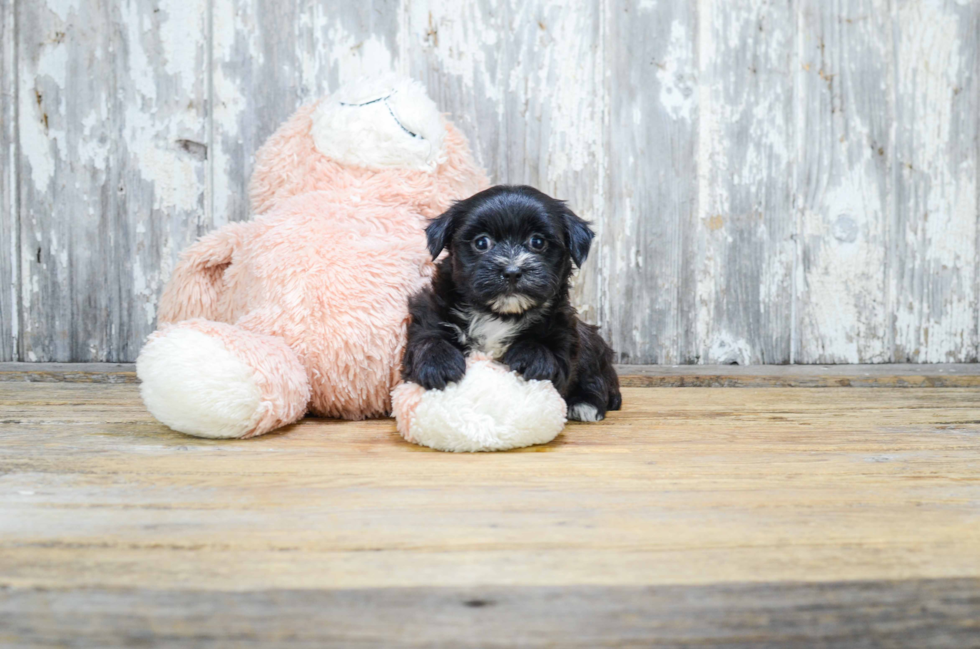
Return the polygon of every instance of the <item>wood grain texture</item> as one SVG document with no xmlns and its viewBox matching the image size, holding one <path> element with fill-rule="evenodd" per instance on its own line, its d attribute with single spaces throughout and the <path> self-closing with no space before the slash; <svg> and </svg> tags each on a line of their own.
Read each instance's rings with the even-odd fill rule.
<svg viewBox="0 0 980 649">
<path fill-rule="evenodd" d="M 280 2 L 276 0 L 217 0 L 213 2 L 212 31 L 212 83 L 211 148 L 213 152 L 210 172 L 213 189 L 209 229 L 217 228 L 229 222 L 245 220 L 250 217 L 247 190 L 255 153 L 262 143 L 308 96 L 308 90 L 300 82 L 300 61 L 296 57 L 298 45 L 304 41 L 298 34 L 301 4 L 299 0 Z"/>
<path fill-rule="evenodd" d="M 797 275 L 799 283 L 799 333 L 796 359 L 802 363 L 886 362 L 892 359 L 892 324 L 888 291 L 890 216 L 893 210 L 892 135 L 895 111 L 890 79 L 893 72 L 893 49 L 888 3 L 880 0 L 851 0 L 844 2 L 802 1 L 799 25 L 799 64 L 796 73 L 799 90 L 800 165 L 796 172 L 800 226 Z"/>
<path fill-rule="evenodd" d="M 17 268 L 19 231 L 17 215 L 17 140 L 16 117 L 17 53 L 15 31 L 16 22 L 14 0 L 0 0 L 0 161 L 0 255 L 0 362 L 17 360 L 19 356 L 17 345 L 19 337 L 19 297 Z"/>
<path fill-rule="evenodd" d="M 339 84 L 364 75 L 376 74 L 396 68 L 399 6 L 394 0 L 326 4 L 312 0 L 213 0 L 212 76 L 214 111 L 211 118 L 214 155 L 212 164 L 213 202 L 210 227 L 249 218 L 247 187 L 256 150 L 272 132 L 300 106 L 334 90 Z"/>
<path fill-rule="evenodd" d="M 72 625 L 79 647 L 197 638 L 200 646 L 265 642 L 311 646 L 328 641 L 377 646 L 400 638 L 422 647 L 487 643 L 488 626 L 506 618 L 515 637 L 526 631 L 529 644 L 684 646 L 712 641 L 719 646 L 786 646 L 820 640 L 824 646 L 969 646 L 976 638 L 979 588 L 980 389 L 625 390 L 625 408 L 598 425 L 573 424 L 549 446 L 495 454 L 444 454 L 406 444 L 389 421 L 347 422 L 309 419 L 276 435 L 243 441 L 209 441 L 180 436 L 152 420 L 138 400 L 136 385 L 0 384 L 0 642 L 57 644 Z"/>
<path fill-rule="evenodd" d="M 0 94 L 0 153 L 0 361 L 131 361 L 154 324 L 155 302 L 177 256 L 194 236 L 248 216 L 246 189 L 256 148 L 297 107 L 358 76 L 393 69 L 418 78 L 466 134 L 495 182 L 531 183 L 571 203 L 600 233 L 593 254 L 576 281 L 575 297 L 587 320 L 599 323 L 624 363 L 759 363 L 972 362 L 980 356 L 980 137 L 980 3 L 963 1 L 807 0 L 669 0 L 505 1 L 384 0 L 328 5 L 312 0 L 136 0 L 0 1 Z"/>
<path fill-rule="evenodd" d="M 75 6 L 45 3 L 18 3 L 18 163 L 21 278 L 21 306 L 20 357 L 29 361 L 74 360 L 76 349 L 96 349 L 95 359 L 108 348 L 103 311 L 97 307 L 106 304 L 108 269 L 102 265 L 112 263 L 106 236 L 100 236 L 100 224 L 106 224 L 112 213 L 108 172 L 112 132 L 107 105 L 111 98 L 110 40 L 113 29 L 103 3 L 88 0 Z M 84 315 L 74 310 L 78 303 L 74 298 L 87 295 L 93 298 Z"/>
<path fill-rule="evenodd" d="M 179 252 L 196 237 L 204 207 L 206 160 L 206 0 L 165 0 L 120 4 L 89 0 L 79 3 L 19 3 L 20 90 L 19 94 L 20 244 L 23 320 L 21 357 L 31 361 L 132 359 L 155 324 L 156 299 Z"/>
<path fill-rule="evenodd" d="M 942 362 L 950 359 L 977 360 L 977 266 L 977 243 L 980 208 L 977 191 L 980 120 L 978 116 L 980 61 L 980 3 L 972 2 L 915 2 L 903 0 L 894 4 L 896 128 L 894 158 L 896 186 L 892 258 L 892 285 L 895 325 L 895 361 Z"/>
<path fill-rule="evenodd" d="M 794 239 L 792 167 L 794 160 L 794 99 L 792 65 L 795 42 L 793 4 L 763 0 L 698 0 L 699 87 L 697 277 L 697 361 L 708 363 L 785 363 L 791 361 L 794 292 L 793 287 Z"/>
<path fill-rule="evenodd" d="M 696 332 L 697 315 L 696 284 L 697 260 L 696 241 L 703 224 L 697 223 L 697 165 L 698 73 L 695 48 L 697 27 L 693 3 L 637 3 L 627 0 L 608 3 L 605 46 L 606 86 L 609 107 L 608 174 L 605 209 L 600 220 L 605 234 L 596 242 L 594 253 L 599 274 L 599 319 L 623 363 L 686 363 L 698 360 Z"/>
<path fill-rule="evenodd" d="M 980 577 L 976 458 L 980 447 L 980 389 L 853 390 L 849 389 L 676 390 L 626 389 L 624 410 L 595 426 L 573 424 L 551 445 L 505 454 L 452 455 L 429 451 L 400 441 L 390 420 L 347 422 L 309 419 L 274 436 L 245 441 L 204 441 L 170 432 L 145 413 L 133 385 L 2 383 L 0 387 L 0 467 L 5 488 L 0 496 L 0 574 L 8 587 L 131 587 L 229 589 L 599 584 L 612 585 Z"/>
<path fill-rule="evenodd" d="M 109 171 L 112 210 L 100 233 L 111 242 L 109 274 L 97 278 L 109 287 L 107 303 L 100 304 L 99 326 L 107 327 L 108 349 L 89 352 L 76 348 L 73 360 L 101 360 L 113 362 L 134 359 L 147 335 L 156 329 L 156 300 L 184 248 L 194 241 L 206 223 L 208 152 L 208 44 L 209 0 L 142 0 L 129 3 L 110 3 L 110 17 L 115 28 L 112 49 L 113 93 L 110 106 L 113 112 L 112 161 Z M 93 309 L 91 297 L 76 306 L 76 313 L 85 314 Z"/>
<path fill-rule="evenodd" d="M 723 647 L 727 649 L 768 649 L 795 647 L 859 648 L 874 646 L 915 649 L 974 649 L 980 646 L 980 579 L 944 579 L 865 582 L 766 584 L 747 583 L 704 586 L 613 587 L 603 586 L 423 588 L 361 589 L 349 590 L 179 591 L 143 589 L 12 589 L 0 593 L 0 643 L 40 646 L 55 645 L 69 638 L 73 647 L 131 647 L 153 642 L 200 647 L 443 647 L 448 648 L 561 647 Z"/>
<path fill-rule="evenodd" d="M 550 0 L 459 3 L 454 0 L 405 0 L 405 23 L 402 28 L 403 58 L 411 75 L 422 79 L 437 104 L 452 116 L 469 139 L 477 158 L 489 172 L 492 183 L 531 184 L 568 202 L 578 215 L 594 223 L 600 238 L 604 236 L 605 123 L 606 115 L 602 57 L 603 17 L 598 0 L 572 3 Z M 574 297 L 588 320 L 599 322 L 597 272 L 599 256 L 592 256 L 576 279 Z"/>
<path fill-rule="evenodd" d="M 133 363 L 33 363 L 5 362 L 0 364 L 0 381 L 68 383 L 139 383 Z"/>
<path fill-rule="evenodd" d="M 618 366 L 621 385 L 629 387 L 725 387 L 754 388 L 767 387 L 804 388 L 849 387 L 857 388 L 928 387 L 933 388 L 980 387 L 980 365 L 972 364 L 935 365 L 931 364 L 909 364 L 899 365 L 877 364 L 873 365 L 802 365 L 736 366 L 686 365 L 682 366 L 649 365 L 645 366 Z M 0 381 L 4 371 L 0 365 Z"/>
</svg>

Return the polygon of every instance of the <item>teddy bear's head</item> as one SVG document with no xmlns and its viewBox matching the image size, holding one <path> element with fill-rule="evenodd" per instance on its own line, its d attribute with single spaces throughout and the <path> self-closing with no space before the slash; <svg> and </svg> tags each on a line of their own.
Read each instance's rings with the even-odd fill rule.
<svg viewBox="0 0 980 649">
<path fill-rule="evenodd" d="M 346 85 L 332 95 L 319 102 L 311 117 L 311 134 L 315 147 L 324 155 L 340 163 L 376 169 L 413 169 L 432 172 L 441 163 L 446 161 L 446 124 L 442 116 L 419 82 L 406 78 L 392 75 Z"/>
<path fill-rule="evenodd" d="M 259 150 L 250 186 L 250 196 L 254 213 L 263 214 L 287 198 L 313 190 L 335 192 L 339 200 L 346 202 L 368 200 L 415 206 L 423 216 L 432 217 L 447 209 L 451 202 L 466 197 L 488 186 L 486 176 L 474 160 L 466 139 L 445 119 L 420 83 L 405 77 L 387 75 L 372 79 L 361 79 L 345 85 L 312 105 L 300 108 Z"/>
</svg>

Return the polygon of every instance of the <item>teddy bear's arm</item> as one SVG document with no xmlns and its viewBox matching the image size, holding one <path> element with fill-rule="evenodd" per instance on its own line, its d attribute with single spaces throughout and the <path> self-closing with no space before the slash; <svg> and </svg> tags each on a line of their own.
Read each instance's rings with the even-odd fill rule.
<svg viewBox="0 0 980 649">
<path fill-rule="evenodd" d="M 160 324 L 176 322 L 193 318 L 204 318 L 218 321 L 218 303 L 223 285 L 224 272 L 232 262 L 234 252 L 240 243 L 247 224 L 233 223 L 202 237 L 184 252 L 161 296 L 158 311 L 158 320 Z"/>
</svg>

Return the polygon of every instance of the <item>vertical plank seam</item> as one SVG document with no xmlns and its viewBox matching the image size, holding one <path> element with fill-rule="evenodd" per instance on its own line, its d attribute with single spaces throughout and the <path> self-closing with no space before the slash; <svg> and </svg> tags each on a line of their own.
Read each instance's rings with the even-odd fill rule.
<svg viewBox="0 0 980 649">
<path fill-rule="evenodd" d="M 789 221 L 788 227 L 792 244 L 792 256 L 790 262 L 790 279 L 789 330 L 788 352 L 785 356 L 781 353 L 788 350 L 777 345 L 771 358 L 763 358 L 764 364 L 793 364 L 795 359 L 794 350 L 795 333 L 796 291 L 794 282 L 795 274 L 795 266 L 797 255 L 795 230 L 796 220 L 795 216 L 798 155 L 789 154 L 788 167 L 789 167 L 788 210 L 786 217 Z M 792 108 L 787 128 L 790 132 L 784 135 L 784 141 L 787 151 L 792 151 L 792 147 L 798 137 L 799 126 L 796 113 L 796 107 L 799 101 L 797 92 L 796 59 L 798 52 L 797 44 L 798 26 L 796 19 L 799 0 L 789 0 L 790 37 L 788 46 L 789 50 L 789 78 Z"/>
<path fill-rule="evenodd" d="M 685 323 L 685 314 L 690 315 L 690 311 L 686 310 L 685 270 L 694 260 L 688 257 L 697 216 L 697 208 L 692 199 L 698 195 L 696 186 L 690 189 L 693 195 L 688 195 L 688 201 L 680 200 L 676 214 L 678 235 L 677 239 L 678 251 L 671 269 L 675 286 L 673 301 L 674 309 L 672 316 L 673 323 L 670 333 L 672 339 L 669 344 L 659 343 L 657 357 L 647 351 L 647 358 L 663 364 L 680 364 L 689 362 L 688 345 L 686 338 L 687 330 Z M 686 144 L 691 159 L 696 161 L 697 146 L 694 141 L 698 127 L 698 116 L 696 107 L 691 116 L 689 138 Z M 696 49 L 697 36 L 697 25 L 690 25 L 690 17 L 681 13 L 681 18 L 687 18 L 690 29 L 692 54 Z M 693 72 L 696 81 L 699 77 L 696 68 Z M 690 3 L 696 9 L 697 3 Z M 679 206 L 686 205 L 686 210 Z M 691 74 L 691 70 L 686 71 Z"/>
<path fill-rule="evenodd" d="M 689 19 L 691 30 L 695 102 L 692 116 L 690 150 L 693 177 L 687 222 L 683 228 L 682 238 L 683 242 L 682 255 L 691 254 L 691 259 L 681 260 L 681 271 L 690 270 L 686 294 L 693 296 L 689 303 L 692 308 L 678 320 L 686 337 L 678 336 L 678 353 L 675 359 L 675 364 L 696 364 L 701 362 L 697 344 L 698 337 L 697 326 L 697 311 L 698 295 L 696 266 L 697 258 L 697 227 L 700 210 L 700 198 L 699 141 L 701 129 L 701 113 L 700 90 L 701 79 L 700 60 L 700 17 L 699 4 L 696 0 L 692 0 L 689 4 L 691 15 Z M 682 281 L 678 281 L 678 296 L 684 284 Z M 676 308 L 680 311 L 683 303 L 678 299 Z"/>
<path fill-rule="evenodd" d="M 806 121 L 802 116 L 804 101 L 801 93 L 804 85 L 801 81 L 803 53 L 803 37 L 804 31 L 801 27 L 803 16 L 802 7 L 799 2 L 793 2 L 793 50 L 790 63 L 792 67 L 793 98 L 794 142 L 795 154 L 792 158 L 791 165 L 792 199 L 791 203 L 794 221 L 793 248 L 793 264 L 791 272 L 790 339 L 789 364 L 796 364 L 798 357 L 798 349 L 800 345 L 801 329 L 799 303 L 801 299 L 799 281 L 802 276 L 802 265 L 801 245 L 803 230 L 803 201 L 800 195 L 799 160 L 805 146 L 803 125 Z"/>
<path fill-rule="evenodd" d="M 102 332 L 101 341 L 103 345 L 93 357 L 89 349 L 81 350 L 77 327 L 71 326 L 75 321 L 75 299 L 69 300 L 70 316 L 68 324 L 70 330 L 69 361 L 78 362 L 105 362 L 109 360 L 121 360 L 124 335 L 122 331 L 124 318 L 132 319 L 134 313 L 121 314 L 123 302 L 122 281 L 125 257 L 129 254 L 122 232 L 128 229 L 124 227 L 125 215 L 119 204 L 119 186 L 123 187 L 127 210 L 132 191 L 128 184 L 121 158 L 126 149 L 124 145 L 124 114 L 123 104 L 128 100 L 120 97 L 116 55 L 122 56 L 126 46 L 121 16 L 118 24 L 113 21 L 112 3 L 105 3 L 106 40 L 99 44 L 108 48 L 106 53 L 113 62 L 108 81 L 110 93 L 106 100 L 113 139 L 110 145 L 107 167 L 104 182 L 110 186 L 106 196 L 112 197 L 102 207 L 103 213 L 101 217 L 112 233 L 108 249 L 111 259 L 99 261 L 115 272 L 108 273 L 114 276 L 107 279 L 105 294 L 100 296 L 109 312 L 103 326 L 108 330 Z M 74 236 L 69 236 L 69 285 L 74 292 L 75 261 Z M 111 313 L 114 293 L 117 313 Z M 116 317 L 120 326 L 114 327 Z"/>
<path fill-rule="evenodd" d="M 972 359 L 962 359 L 974 362 L 980 361 L 980 131 L 975 136 L 976 159 L 975 168 L 976 179 L 975 192 L 975 223 L 976 227 L 975 238 L 975 244 L 974 297 L 974 346 Z M 973 77 L 974 88 L 973 119 L 980 124 L 980 79 L 976 78 L 980 76 L 980 45 L 976 45 L 975 50 L 975 59 Z M 972 22 L 974 35 L 980 28 L 980 8 L 973 7 Z"/>
<path fill-rule="evenodd" d="M 896 362 L 897 319 L 896 306 L 894 302 L 898 279 L 894 277 L 895 270 L 896 245 L 898 233 L 898 191 L 901 178 L 897 147 L 899 123 L 899 63 L 898 59 L 899 25 L 895 0 L 888 0 L 888 12 L 891 25 L 891 53 L 887 58 L 891 67 L 891 113 L 888 134 L 888 143 L 889 147 L 888 160 L 890 167 L 887 174 L 891 182 L 887 204 L 889 213 L 885 219 L 885 240 L 886 244 L 884 293 L 885 313 L 888 320 L 885 356 L 886 362 Z"/>
<path fill-rule="evenodd" d="M 599 76 L 598 108 L 602 127 L 602 144 L 595 153 L 599 177 L 594 187 L 601 193 L 597 202 L 594 193 L 592 200 L 596 202 L 594 206 L 597 219 L 602 219 L 602 230 L 604 237 L 608 237 L 605 225 L 608 221 L 608 215 L 606 211 L 607 199 L 612 189 L 609 174 L 609 145 L 611 122 L 609 111 L 609 90 L 606 84 L 606 31 L 609 25 L 607 13 L 610 7 L 609 0 L 599 0 L 599 23 L 597 27 L 599 44 L 596 64 Z M 592 279 L 596 324 L 604 329 L 608 326 L 604 311 L 606 302 L 605 292 L 600 289 L 600 280 L 605 271 L 603 265 L 606 255 L 599 254 L 596 263 L 595 275 Z M 610 337 L 607 329 L 606 338 Z"/>
<path fill-rule="evenodd" d="M 13 286 L 9 288 L 13 294 L 12 307 L 15 313 L 11 320 L 13 342 L 11 353 L 13 360 L 22 361 L 26 360 L 22 349 L 24 320 L 22 304 L 23 281 L 21 273 L 21 247 L 22 243 L 21 230 L 21 196 L 20 189 L 21 167 L 20 107 L 19 103 L 20 91 L 20 61 L 19 0 L 11 0 L 12 20 L 12 42 L 13 58 L 12 62 L 13 104 L 11 116 L 13 144 L 11 154 L 13 158 L 10 162 L 11 186 L 12 254 L 11 267 Z"/>
<path fill-rule="evenodd" d="M 692 129 L 693 165 L 694 181 L 692 201 L 694 226 L 691 231 L 692 247 L 696 260 L 698 256 L 699 237 L 697 230 L 700 211 L 701 184 L 702 180 L 701 168 L 700 145 L 702 127 L 703 95 L 702 89 L 703 77 L 701 38 L 701 3 L 697 0 L 691 0 L 693 53 L 697 98 L 695 106 Z M 687 341 L 687 358 L 693 364 L 704 364 L 705 360 L 699 345 L 700 335 L 698 328 L 699 320 L 698 307 L 699 284 L 696 270 L 691 288 L 694 294 L 693 311 L 689 316 L 692 330 Z"/>
<path fill-rule="evenodd" d="M 214 123 L 214 116 L 215 112 L 214 103 L 214 0 L 207 0 L 205 60 L 206 104 L 205 127 L 206 131 L 205 135 L 207 148 L 205 163 L 205 205 L 204 224 L 209 231 L 214 228 L 215 221 L 214 208 L 214 166 L 215 162 Z M 198 235 L 204 234 L 201 229 L 202 224 L 198 222 Z"/>
<path fill-rule="evenodd" d="M 411 76 L 411 69 L 408 52 L 408 44 L 410 39 L 408 33 L 409 28 L 408 23 L 408 0 L 399 0 L 398 7 L 397 32 L 395 38 L 395 44 L 396 58 L 393 68 L 396 73 L 407 76 Z M 424 85 L 424 80 L 420 78 L 417 80 Z"/>
</svg>

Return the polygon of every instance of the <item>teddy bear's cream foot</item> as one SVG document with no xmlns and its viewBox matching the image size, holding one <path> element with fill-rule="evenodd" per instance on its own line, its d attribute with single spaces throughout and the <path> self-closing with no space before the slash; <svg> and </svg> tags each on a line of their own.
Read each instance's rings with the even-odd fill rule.
<svg viewBox="0 0 980 649">
<path fill-rule="evenodd" d="M 310 386 L 305 369 L 296 354 L 280 338 L 254 333 L 233 325 L 198 319 L 193 319 L 167 326 L 150 336 L 137 361 L 137 374 L 142 383 L 141 396 L 149 411 L 160 421 L 175 430 L 194 436 L 212 438 L 241 438 L 257 436 L 298 420 L 305 414 L 310 396 Z"/>
<path fill-rule="evenodd" d="M 462 381 L 450 384 L 443 390 L 425 390 L 422 386 L 412 383 L 401 383 L 392 391 L 392 407 L 398 430 L 407 441 L 443 451 L 468 452 L 506 450 L 550 442 L 561 432 L 566 420 L 566 404 L 550 381 L 526 380 L 503 365 L 482 354 L 474 354 L 467 359 L 467 369 Z"/>
</svg>

